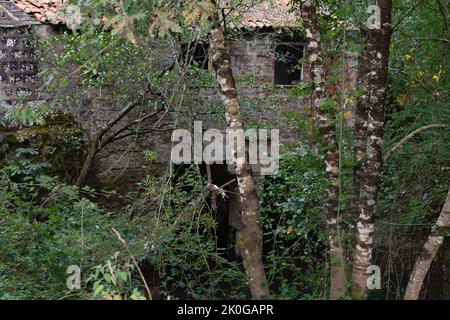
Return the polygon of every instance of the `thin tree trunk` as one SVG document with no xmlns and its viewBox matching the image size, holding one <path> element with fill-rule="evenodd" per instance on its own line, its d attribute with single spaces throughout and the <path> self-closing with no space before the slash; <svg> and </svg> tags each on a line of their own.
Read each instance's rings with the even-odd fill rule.
<svg viewBox="0 0 450 320">
<path fill-rule="evenodd" d="M 95 158 L 96 152 L 97 154 L 97 149 L 100 143 L 101 137 L 99 137 L 99 134 L 96 134 L 93 140 L 90 144 L 89 147 L 88 152 L 84 160 L 82 168 L 79 175 L 78 175 L 76 183 L 76 186 L 80 187 L 80 188 L 85 186 L 89 172 L 91 171 Z"/>
<path fill-rule="evenodd" d="M 83 163 L 83 165 L 79 175 L 77 179 L 76 184 L 78 187 L 82 187 L 86 184 L 88 175 L 93 165 L 98 148 L 101 147 L 101 142 L 104 135 L 121 120 L 138 105 L 138 102 L 143 99 L 149 90 L 147 89 L 143 95 L 136 98 L 132 101 L 127 104 L 123 109 L 119 111 L 115 117 L 101 127 L 95 135 L 89 146 L 88 152 Z"/>
<path fill-rule="evenodd" d="M 444 241 L 445 233 L 450 227 L 450 188 L 449 190 L 445 202 L 438 219 L 422 249 L 417 259 L 409 281 L 405 295 L 405 300 L 418 300 L 425 278 L 432 263 L 436 255 Z"/>
<path fill-rule="evenodd" d="M 331 118 L 333 113 L 329 110 L 321 111 L 321 106 L 327 101 L 327 97 L 325 89 L 324 68 L 321 46 L 320 32 L 318 26 L 316 7 L 311 1 L 307 0 L 300 2 L 300 9 L 302 21 L 306 31 L 307 49 L 307 59 L 310 66 L 310 74 L 313 87 L 312 100 L 312 108 L 317 114 L 316 121 L 318 125 L 322 142 L 327 147 L 325 156 L 326 172 L 326 176 L 329 182 L 327 189 L 328 193 L 328 199 L 325 204 L 324 208 L 327 221 L 327 227 L 330 249 L 329 255 L 330 269 L 330 299 L 336 300 L 341 298 L 345 293 L 345 288 L 346 280 L 344 251 L 341 244 L 341 239 L 338 229 L 338 218 L 337 211 L 339 203 L 339 152 L 335 127 Z"/>
<path fill-rule="evenodd" d="M 382 145 L 384 133 L 385 108 L 388 74 L 388 62 L 391 33 L 391 22 L 392 0 L 379 0 L 378 4 L 381 14 L 381 28 L 367 30 L 367 40 L 366 44 L 370 59 L 371 69 L 368 88 L 362 88 L 365 94 L 369 95 L 369 107 L 367 121 L 366 159 L 363 165 L 363 176 L 358 205 L 358 214 L 355 255 L 352 267 L 352 295 L 354 299 L 367 299 L 367 271 L 372 262 L 372 251 L 375 209 L 379 187 L 379 179 L 383 165 L 382 152 Z"/>
<path fill-rule="evenodd" d="M 250 282 L 250 288 L 252 295 L 256 298 L 269 295 L 269 290 L 262 259 L 263 243 L 263 235 L 260 220 L 259 203 L 256 185 L 253 178 L 253 174 L 250 166 L 247 161 L 235 161 L 235 171 L 237 178 L 241 203 L 243 229 L 237 232 L 237 245 L 243 260 L 244 267 Z M 243 129 L 243 123 L 239 111 L 240 106 L 234 77 L 232 71 L 229 54 L 226 46 L 224 34 L 219 18 L 217 10 L 213 18 L 213 27 L 210 33 L 210 44 L 213 64 L 225 108 L 228 129 L 235 130 Z M 235 160 L 239 149 L 245 148 L 245 139 L 244 143 L 238 144 L 233 149 Z"/>
</svg>

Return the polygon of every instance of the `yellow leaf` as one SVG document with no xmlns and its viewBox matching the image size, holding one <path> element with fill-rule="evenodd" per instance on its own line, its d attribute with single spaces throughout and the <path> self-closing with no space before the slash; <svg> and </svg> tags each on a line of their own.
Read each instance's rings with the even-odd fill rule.
<svg viewBox="0 0 450 320">
<path fill-rule="evenodd" d="M 440 80 L 440 79 L 439 75 L 434 75 L 432 79 L 437 82 Z"/>
<path fill-rule="evenodd" d="M 290 233 L 294 232 L 294 228 L 291 226 L 289 226 L 286 233 L 288 234 L 292 234 Z"/>
<path fill-rule="evenodd" d="M 412 56 L 408 54 L 407 53 L 404 57 L 406 61 L 407 59 L 407 61 L 411 60 Z"/>
</svg>

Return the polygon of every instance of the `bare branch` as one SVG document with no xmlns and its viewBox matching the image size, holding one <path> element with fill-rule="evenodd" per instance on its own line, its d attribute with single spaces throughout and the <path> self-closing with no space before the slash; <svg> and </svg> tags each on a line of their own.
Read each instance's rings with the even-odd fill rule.
<svg viewBox="0 0 450 320">
<path fill-rule="evenodd" d="M 440 10 L 443 17 L 444 23 L 444 30 L 448 32 L 449 28 L 449 19 L 448 15 L 449 15 L 447 6 L 444 5 L 441 0 L 437 0 L 439 7 Z"/>
<path fill-rule="evenodd" d="M 403 138 L 396 144 L 394 146 L 391 150 L 386 153 L 383 159 L 384 162 L 388 161 L 390 158 L 393 152 L 394 152 L 403 146 L 406 142 L 410 140 L 415 136 L 419 134 L 424 131 L 435 128 L 449 128 L 450 126 L 449 125 L 441 124 L 430 124 L 417 129 L 409 134 Z"/>
<path fill-rule="evenodd" d="M 424 0 L 419 0 L 415 5 L 411 6 L 403 16 L 397 22 L 393 27 L 391 30 L 392 32 L 401 25 L 402 22 L 418 7 L 423 1 Z"/>
<path fill-rule="evenodd" d="M 442 102 L 442 99 L 425 84 L 422 80 L 415 78 L 414 80 L 424 89 L 431 94 L 436 101 L 441 102 Z M 391 68 L 391 70 L 396 72 L 400 73 L 405 76 L 410 77 L 410 74 L 402 70 L 395 68 Z"/>
</svg>

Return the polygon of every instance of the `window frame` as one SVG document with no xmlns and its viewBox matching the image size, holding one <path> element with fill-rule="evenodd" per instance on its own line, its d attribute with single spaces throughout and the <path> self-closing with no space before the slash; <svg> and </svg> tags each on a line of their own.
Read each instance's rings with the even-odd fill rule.
<svg viewBox="0 0 450 320">
<path fill-rule="evenodd" d="M 281 42 L 276 42 L 274 47 L 273 50 L 274 55 L 273 64 L 273 85 L 281 87 L 293 87 L 301 83 L 303 83 L 304 79 L 304 70 L 305 56 L 307 45 L 305 42 L 299 41 L 279 41 Z M 295 47 L 302 47 L 302 58 L 300 58 L 304 61 L 301 63 L 300 75 L 300 79 L 298 83 L 296 84 L 277 84 L 276 81 L 276 60 L 275 56 L 277 47 L 282 45 Z"/>
</svg>

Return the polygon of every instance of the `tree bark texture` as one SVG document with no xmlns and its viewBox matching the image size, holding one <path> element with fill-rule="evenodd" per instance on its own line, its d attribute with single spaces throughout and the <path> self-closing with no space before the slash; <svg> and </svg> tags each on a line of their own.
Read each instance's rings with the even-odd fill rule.
<svg viewBox="0 0 450 320">
<path fill-rule="evenodd" d="M 368 94 L 366 93 L 357 98 L 355 115 L 354 134 L 354 160 L 352 182 L 352 193 L 350 213 L 350 240 L 353 248 L 356 246 L 356 222 L 358 214 L 357 209 L 359 202 L 360 193 L 363 176 L 363 164 L 366 158 L 367 117 L 367 112 L 369 108 Z M 358 64 L 357 88 L 368 88 L 368 82 L 370 75 L 370 59 L 368 47 L 365 46 L 360 54 Z M 365 43 L 366 42 L 367 36 L 367 30 L 361 30 L 361 37 Z"/>
<path fill-rule="evenodd" d="M 416 261 L 414 268 L 410 277 L 405 296 L 405 300 L 418 300 L 426 276 L 431 265 L 444 241 L 445 236 L 448 235 L 450 224 L 450 188 L 449 190 L 444 205 L 438 218 Z"/>
<path fill-rule="evenodd" d="M 381 14 L 381 29 L 368 29 L 365 45 L 370 61 L 370 74 L 366 88 L 360 88 L 369 100 L 369 108 L 367 112 L 367 128 L 365 144 L 365 160 L 362 167 L 363 174 L 357 207 L 358 211 L 356 234 L 356 246 L 352 269 L 352 298 L 357 299 L 367 299 L 367 271 L 372 262 L 372 251 L 375 209 L 379 187 L 379 179 L 383 165 L 382 152 L 382 147 L 384 131 L 386 91 L 387 91 L 389 50 L 391 35 L 391 22 L 392 0 L 379 0 L 378 4 Z"/>
<path fill-rule="evenodd" d="M 307 50 L 307 59 L 310 69 L 310 76 L 312 83 L 312 110 L 314 110 L 316 115 L 314 119 L 319 128 L 322 143 L 326 146 L 325 160 L 326 170 L 326 176 L 329 182 L 329 186 L 327 187 L 328 197 L 324 207 L 327 221 L 327 230 L 329 239 L 330 285 L 330 299 L 340 299 L 345 293 L 345 288 L 346 280 L 344 251 L 341 244 L 341 236 L 338 230 L 338 217 L 337 212 L 339 204 L 339 150 L 336 135 L 336 129 L 333 123 L 333 110 L 320 110 L 325 108 L 321 108 L 328 99 L 325 88 L 324 69 L 324 63 L 322 54 L 320 33 L 317 18 L 317 12 L 316 7 L 311 0 L 300 1 L 300 9 L 302 21 L 306 32 Z"/>
<path fill-rule="evenodd" d="M 241 205 L 242 215 L 242 230 L 237 231 L 237 246 L 242 257 L 245 270 L 250 282 L 250 288 L 252 295 L 256 298 L 269 295 L 268 283 L 266 277 L 262 258 L 263 246 L 263 234 L 260 219 L 259 203 L 256 184 L 255 183 L 251 167 L 247 161 L 235 161 L 234 167 L 237 179 Z M 220 21 L 217 9 L 213 19 L 213 27 L 210 33 L 210 48 L 212 56 L 212 62 L 220 89 L 221 96 L 224 104 L 228 129 L 234 130 L 243 129 L 243 123 L 239 111 L 240 107 L 238 97 L 236 85 L 232 70 L 230 57 L 227 48 L 223 28 Z M 245 149 L 245 139 L 243 144 L 238 142 L 233 148 L 234 158 Z"/>
</svg>

